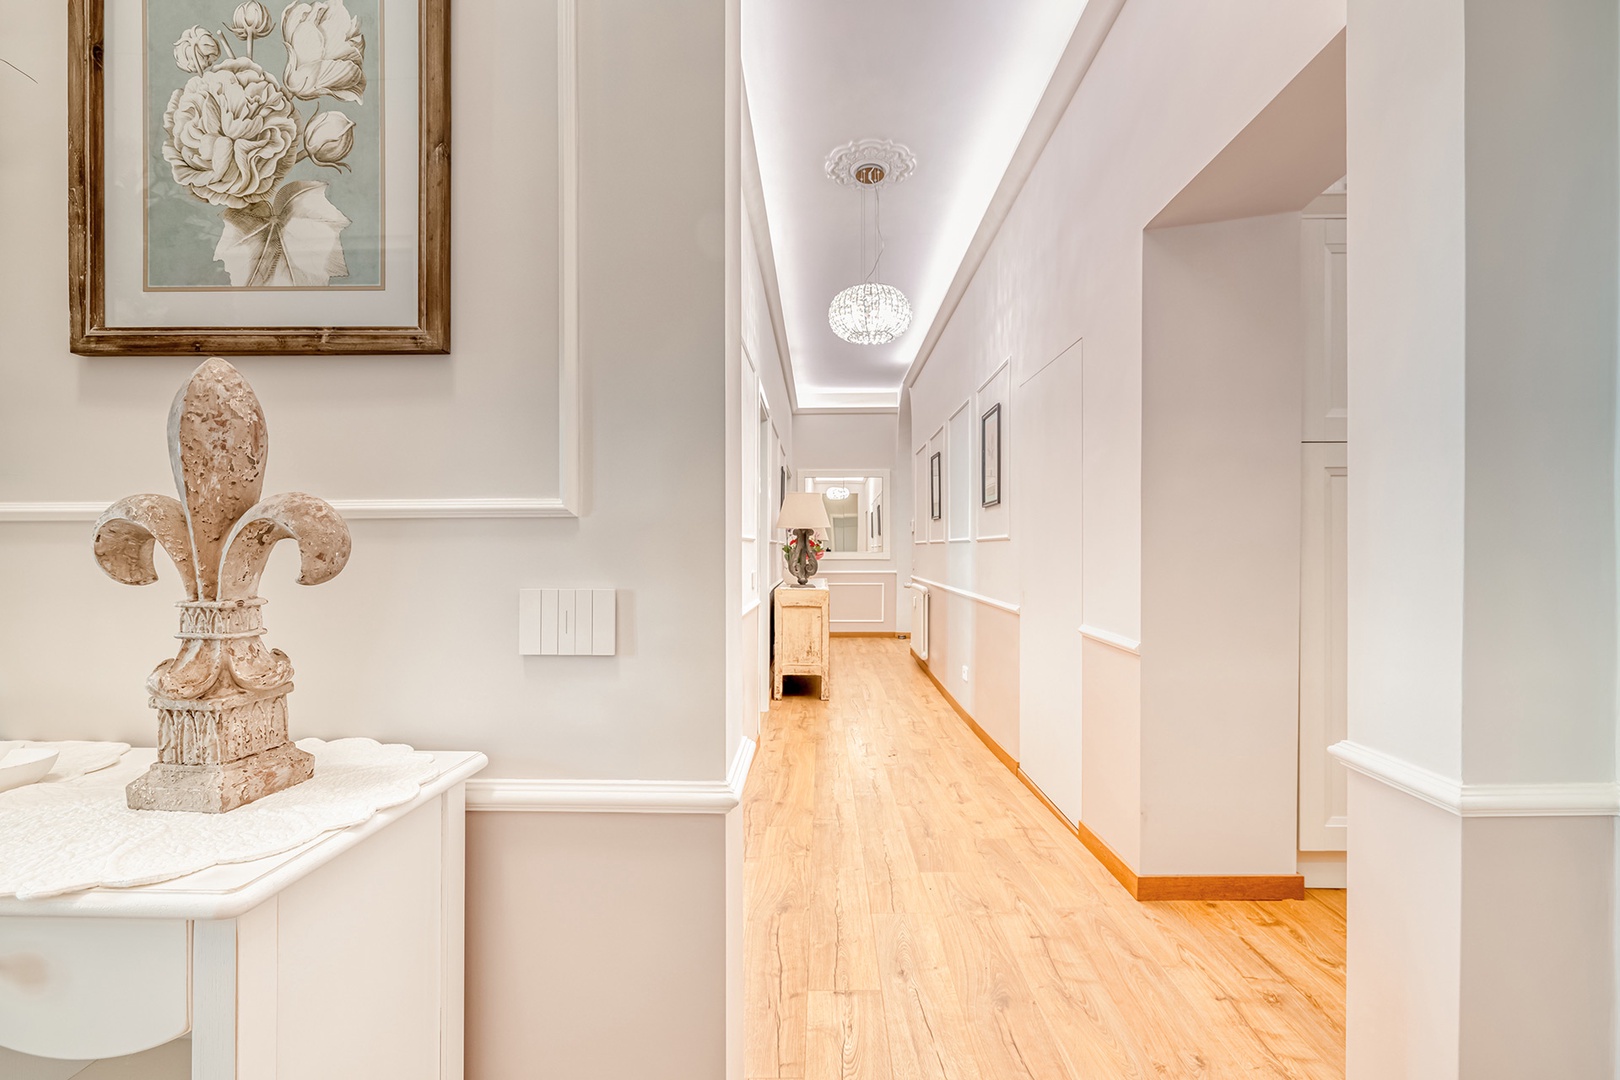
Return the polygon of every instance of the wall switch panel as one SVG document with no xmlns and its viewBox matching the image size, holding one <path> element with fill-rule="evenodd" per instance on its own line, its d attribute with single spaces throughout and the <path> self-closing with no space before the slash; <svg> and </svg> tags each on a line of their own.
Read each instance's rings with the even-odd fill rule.
<svg viewBox="0 0 1620 1080">
<path fill-rule="evenodd" d="M 616 589 L 526 589 L 519 592 L 519 655 L 566 656 L 610 656 L 616 654 Z"/>
</svg>

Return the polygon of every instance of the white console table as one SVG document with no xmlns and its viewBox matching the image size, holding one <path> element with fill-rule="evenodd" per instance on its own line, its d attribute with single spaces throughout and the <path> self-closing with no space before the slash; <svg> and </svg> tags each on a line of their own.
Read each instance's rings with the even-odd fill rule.
<svg viewBox="0 0 1620 1080">
<path fill-rule="evenodd" d="M 191 1080 L 460 1080 L 463 1074 L 464 783 L 488 762 L 479 752 L 435 752 L 435 772 L 412 801 L 379 812 L 361 825 L 325 833 L 297 849 L 253 862 L 218 866 L 174 880 L 136 888 L 94 889 L 36 901 L 0 897 L 0 1047 L 44 1059 L 101 1060 L 137 1053 L 191 1035 Z"/>
</svg>

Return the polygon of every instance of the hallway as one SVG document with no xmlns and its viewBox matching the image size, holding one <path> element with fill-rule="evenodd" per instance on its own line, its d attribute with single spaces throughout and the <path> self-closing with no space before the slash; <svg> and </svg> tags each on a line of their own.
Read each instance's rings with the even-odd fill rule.
<svg viewBox="0 0 1620 1080">
<path fill-rule="evenodd" d="M 965 726 L 914 663 L 903 640 L 838 639 L 833 642 L 834 689 L 829 703 L 810 696 L 786 697 L 768 712 L 744 800 L 746 919 L 746 1076 L 751 1080 L 916 1079 L 933 1080 L 1109 1080 L 1116 1077 L 1343 1077 L 1345 893 L 1314 890 L 1305 902 L 1135 902 Z"/>
</svg>

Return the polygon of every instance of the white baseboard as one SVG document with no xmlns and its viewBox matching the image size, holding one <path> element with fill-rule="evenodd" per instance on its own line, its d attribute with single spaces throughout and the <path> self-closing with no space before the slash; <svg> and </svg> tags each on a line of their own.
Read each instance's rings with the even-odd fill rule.
<svg viewBox="0 0 1620 1080">
<path fill-rule="evenodd" d="M 723 814 L 738 807 L 757 745 L 746 737 L 741 740 L 724 781 L 641 780 L 593 780 L 502 778 L 474 778 L 466 784 L 466 805 L 467 811 L 682 814 Z"/>
</svg>

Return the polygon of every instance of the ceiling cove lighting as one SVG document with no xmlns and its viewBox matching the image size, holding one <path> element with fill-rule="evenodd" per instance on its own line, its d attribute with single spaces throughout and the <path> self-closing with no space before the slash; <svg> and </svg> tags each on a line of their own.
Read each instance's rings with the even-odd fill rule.
<svg viewBox="0 0 1620 1080">
<path fill-rule="evenodd" d="M 883 164 L 866 162 L 853 167 L 852 173 L 855 180 L 873 193 L 875 246 L 877 254 L 865 280 L 841 291 L 831 302 L 828 313 L 829 324 L 835 335 L 848 342 L 862 345 L 885 344 L 904 334 L 912 322 L 912 310 L 909 300 L 898 288 L 873 280 L 883 252 L 883 243 L 880 221 L 880 186 L 889 173 Z"/>
</svg>

